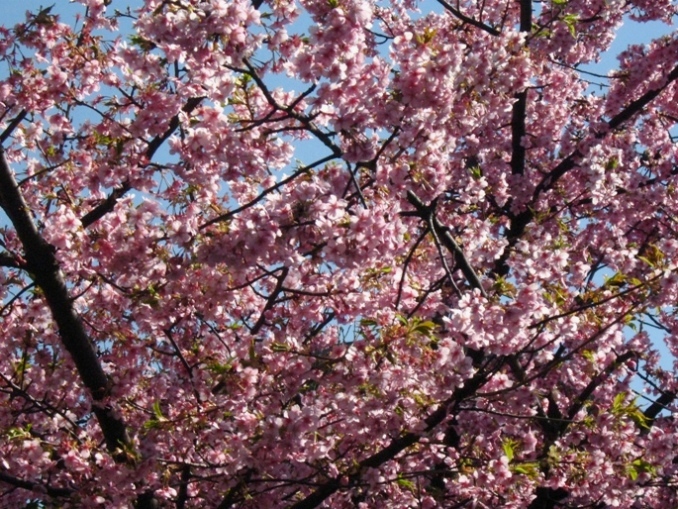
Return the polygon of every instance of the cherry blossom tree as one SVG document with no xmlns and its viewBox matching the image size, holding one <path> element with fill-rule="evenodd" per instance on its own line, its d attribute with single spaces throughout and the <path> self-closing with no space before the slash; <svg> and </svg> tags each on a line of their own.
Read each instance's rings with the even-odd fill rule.
<svg viewBox="0 0 678 509">
<path fill-rule="evenodd" d="M 678 6 L 670 0 L 151 0 L 132 6 L 123 0 L 83 0 L 79 17 L 59 16 L 60 4 L 28 13 L 22 23 L 0 27 L 0 501 L 1 507 L 272 508 L 674 508 L 678 506 L 678 424 L 673 417 L 678 386 L 672 363 L 678 352 L 678 148 L 678 32 L 623 51 L 616 71 L 597 76 L 585 71 L 607 51 L 624 19 L 673 22 Z"/>
</svg>

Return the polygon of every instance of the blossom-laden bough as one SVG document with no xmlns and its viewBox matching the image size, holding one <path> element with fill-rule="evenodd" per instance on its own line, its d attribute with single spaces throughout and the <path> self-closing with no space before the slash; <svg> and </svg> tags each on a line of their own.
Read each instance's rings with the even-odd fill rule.
<svg viewBox="0 0 678 509">
<path fill-rule="evenodd" d="M 671 364 L 678 352 L 677 195 L 678 38 L 669 31 L 677 10 L 670 0 L 384 0 L 145 0 L 83 0 L 79 17 L 60 16 L 58 5 L 28 13 L 24 22 L 0 28 L 0 294 L 0 503 L 3 507 L 478 508 L 676 508 L 678 427 L 673 417 L 678 386 Z M 610 46 L 623 20 L 665 21 L 668 35 L 622 52 L 618 69 L 602 76 L 586 71 Z"/>
</svg>

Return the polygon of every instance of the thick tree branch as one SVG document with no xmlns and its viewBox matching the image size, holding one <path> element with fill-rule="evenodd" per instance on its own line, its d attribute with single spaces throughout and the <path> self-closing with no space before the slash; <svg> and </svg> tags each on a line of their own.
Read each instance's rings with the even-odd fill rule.
<svg viewBox="0 0 678 509">
<path fill-rule="evenodd" d="M 14 487 L 37 493 L 45 493 L 53 497 L 58 497 L 62 498 L 71 496 L 75 490 L 68 488 L 54 487 L 54 486 L 43 484 L 37 482 L 24 480 L 3 472 L 0 472 L 0 482 L 5 483 Z"/>
<path fill-rule="evenodd" d="M 587 385 L 571 404 L 564 419 L 555 405 L 552 395 L 549 395 L 549 414 L 551 414 L 551 404 L 553 404 L 555 418 L 548 420 L 548 431 L 543 451 L 547 452 L 553 442 L 564 435 L 576 416 L 597 389 L 623 364 L 637 355 L 634 351 L 628 351 L 618 357 L 600 373 L 591 379 Z M 547 487 L 537 487 L 535 498 L 527 509 L 554 509 L 557 502 L 568 497 L 570 492 L 561 488 L 557 490 Z"/>
<path fill-rule="evenodd" d="M 0 147 L 0 201 L 4 210 L 14 227 L 23 247 L 28 269 L 35 283 L 42 291 L 55 321 L 64 346 L 71 356 L 76 366 L 78 373 L 93 399 L 93 410 L 100 424 L 109 452 L 113 453 L 119 448 L 130 443 L 125 424 L 111 409 L 100 404 L 110 393 L 109 381 L 100 364 L 94 348 L 74 307 L 56 258 L 54 248 L 45 241 L 37 229 L 7 161 L 4 151 Z"/>
<path fill-rule="evenodd" d="M 184 509 L 186 505 L 188 498 L 188 485 L 190 480 L 191 472 L 189 465 L 183 465 L 181 468 L 181 474 L 180 483 L 177 495 L 176 504 L 175 503 L 176 509 Z"/>
<path fill-rule="evenodd" d="M 105 215 L 113 210 L 119 199 L 123 197 L 131 188 L 129 181 L 125 181 L 122 185 L 116 188 L 109 194 L 107 198 L 88 213 L 82 217 L 81 222 L 84 228 L 87 228 L 100 219 Z"/>
<path fill-rule="evenodd" d="M 516 95 L 516 100 L 512 108 L 511 131 L 511 140 L 512 150 L 510 166 L 513 175 L 524 175 L 525 169 L 526 150 L 523 144 L 523 140 L 526 134 L 527 91 L 528 90 L 524 90 Z M 532 17 L 532 0 L 520 0 L 520 31 L 528 33 L 531 31 Z"/>
<path fill-rule="evenodd" d="M 520 0 L 520 32 L 530 32 L 532 29 L 532 0 Z"/>
<path fill-rule="evenodd" d="M 7 139 L 12 134 L 14 130 L 27 115 L 27 113 L 25 110 L 21 110 L 17 116 L 12 120 L 4 131 L 0 135 L 0 144 L 3 144 Z"/>
<path fill-rule="evenodd" d="M 513 106 L 511 127 L 512 129 L 512 146 L 511 169 L 513 175 L 524 175 L 526 150 L 522 142 L 526 132 L 526 122 L 527 90 L 516 95 L 517 99 Z"/>
<path fill-rule="evenodd" d="M 643 434 L 646 434 L 652 426 L 658 415 L 663 411 L 667 409 L 667 406 L 674 402 L 676 397 L 676 393 L 672 391 L 667 391 L 662 393 L 662 395 L 648 407 L 647 407 L 643 413 L 648 422 L 648 428 L 642 430 Z"/>
<path fill-rule="evenodd" d="M 569 493 L 565 489 L 561 488 L 556 489 L 552 488 L 536 487 L 536 496 L 530 504 L 527 509 L 553 509 L 558 506 L 560 501 L 568 497 Z"/>
</svg>

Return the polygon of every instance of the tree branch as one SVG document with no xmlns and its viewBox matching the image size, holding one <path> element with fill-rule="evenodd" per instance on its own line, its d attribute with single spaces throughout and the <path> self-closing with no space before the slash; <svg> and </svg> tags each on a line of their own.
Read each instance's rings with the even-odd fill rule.
<svg viewBox="0 0 678 509">
<path fill-rule="evenodd" d="M 201 230 L 215 223 L 227 221 L 239 213 L 253 206 L 265 198 L 269 194 L 280 189 L 290 182 L 302 175 L 307 173 L 315 167 L 335 159 L 335 155 L 329 155 L 311 164 L 299 169 L 288 177 L 273 185 L 263 190 L 258 196 L 247 203 L 235 209 L 220 215 L 206 222 L 199 226 L 200 231 Z"/>
<path fill-rule="evenodd" d="M 16 258 L 16 257 L 8 253 L 0 253 L 0 266 L 8 267 L 13 268 L 24 268 Z"/>
<path fill-rule="evenodd" d="M 131 188 L 129 180 L 125 180 L 121 185 L 113 190 L 106 199 L 81 218 L 81 223 L 85 229 L 113 210 L 119 199 L 123 197 Z M 155 153 L 166 140 L 172 135 L 179 125 L 179 113 L 170 120 L 168 127 L 164 133 L 153 138 L 149 143 L 145 154 L 147 159 L 151 160 Z M 182 112 L 190 114 L 200 103 L 205 97 L 195 97 L 189 99 L 182 108 Z"/>
<path fill-rule="evenodd" d="M 640 112 L 665 89 L 678 78 L 678 65 L 669 74 L 666 81 L 662 86 L 655 90 L 648 91 L 639 98 L 633 101 L 625 108 L 606 123 L 603 129 L 594 135 L 595 139 L 602 140 L 608 132 L 616 130 L 622 126 Z M 513 247 L 522 236 L 527 226 L 534 218 L 534 209 L 529 206 L 518 214 L 510 215 L 511 225 L 507 234 L 508 245 L 497 262 L 493 271 L 496 275 L 503 276 L 507 274 L 509 269 L 506 263 Z M 552 188 L 556 182 L 568 172 L 577 166 L 577 162 L 585 155 L 578 149 L 566 157 L 541 180 L 534 190 L 531 201 L 532 205 L 538 200 L 539 196 Z"/>
<path fill-rule="evenodd" d="M 43 293 L 59 332 L 64 346 L 73 359 L 80 377 L 93 398 L 93 409 L 105 438 L 108 451 L 113 453 L 122 446 L 129 444 L 125 423 L 111 409 L 100 404 L 110 393 L 110 383 L 100 364 L 92 343 L 85 330 L 82 322 L 75 311 L 52 246 L 45 241 L 37 229 L 6 159 L 4 151 L 0 147 L 0 201 L 4 210 L 14 227 L 23 247 L 28 269 L 33 280 Z"/>
<path fill-rule="evenodd" d="M 672 391 L 667 391 L 662 393 L 662 395 L 648 407 L 647 407 L 643 413 L 648 422 L 648 428 L 643 430 L 642 433 L 646 434 L 653 425 L 656 418 L 662 411 L 667 409 L 667 406 L 674 402 L 676 397 L 676 393 Z"/>
<path fill-rule="evenodd" d="M 443 7 L 453 15 L 462 21 L 482 30 L 494 36 L 500 35 L 500 31 L 495 28 L 489 26 L 473 18 L 467 16 L 450 4 L 445 0 L 437 0 Z"/>
<path fill-rule="evenodd" d="M 409 190 L 407 194 L 408 202 L 415 207 L 416 211 L 415 215 L 430 224 L 430 228 L 437 233 L 439 239 L 454 256 L 457 264 L 472 288 L 479 289 L 484 298 L 488 298 L 480 280 L 469 262 L 460 246 L 456 242 L 447 228 L 442 225 L 435 215 L 431 214 L 431 206 L 426 206 L 413 191 Z"/>
<path fill-rule="evenodd" d="M 511 127 L 512 131 L 512 146 L 511 169 L 513 175 L 524 175 L 526 150 L 522 143 L 523 138 L 526 133 L 526 121 L 527 91 L 523 91 L 516 95 L 517 99 L 513 106 Z"/>
<path fill-rule="evenodd" d="M 21 110 L 17 116 L 11 121 L 7 127 L 0 136 L 0 144 L 4 143 L 11 135 L 14 130 L 27 115 L 27 110 Z"/>
<path fill-rule="evenodd" d="M 31 481 L 27 481 L 0 471 L 0 481 L 15 487 L 34 492 L 41 493 L 45 493 L 53 497 L 69 497 L 76 491 L 69 488 L 62 488 Z"/>
<path fill-rule="evenodd" d="M 520 0 L 520 32 L 531 32 L 532 28 L 532 0 Z"/>
<path fill-rule="evenodd" d="M 416 433 L 408 432 L 395 439 L 388 445 L 378 452 L 358 463 L 354 474 L 350 475 L 348 484 L 342 484 L 340 475 L 324 483 L 317 489 L 302 500 L 291 506 L 290 509 L 312 509 L 317 507 L 338 490 L 349 487 L 356 483 L 367 468 L 376 468 L 393 459 L 400 453 L 420 440 L 421 435 Z M 442 423 L 448 416 L 452 407 L 472 395 L 485 383 L 488 371 L 479 369 L 472 378 L 461 387 L 457 388 L 447 400 L 441 403 L 438 409 L 427 417 L 424 421 L 426 425 L 423 433 L 427 433 Z"/>
<path fill-rule="evenodd" d="M 571 405 L 566 418 L 568 421 L 572 421 L 576 415 L 583 407 L 586 402 L 592 396 L 593 392 L 623 364 L 632 358 L 638 355 L 632 351 L 628 351 L 618 357 L 600 373 L 591 380 L 580 394 L 575 399 Z M 567 424 L 561 432 L 561 433 L 565 431 Z"/>
<path fill-rule="evenodd" d="M 601 140 L 606 136 L 608 132 L 616 130 L 640 112 L 653 100 L 658 96 L 673 82 L 678 78 L 678 65 L 668 75 L 665 83 L 657 89 L 649 91 L 644 94 L 639 98 L 633 101 L 620 112 L 606 123 L 604 128 L 599 132 L 595 133 L 595 138 Z M 550 172 L 548 173 L 536 187 L 533 194 L 533 201 L 535 201 L 540 194 L 550 189 L 563 175 L 576 166 L 576 162 L 584 155 L 578 149 L 564 159 Z"/>
<path fill-rule="evenodd" d="M 402 274 L 399 281 L 398 290 L 396 301 L 394 307 L 397 312 L 402 296 L 403 288 L 407 272 L 408 267 L 412 260 L 415 252 L 420 243 L 421 243 L 429 231 L 426 228 L 417 239 L 408 253 L 403 263 Z"/>
</svg>

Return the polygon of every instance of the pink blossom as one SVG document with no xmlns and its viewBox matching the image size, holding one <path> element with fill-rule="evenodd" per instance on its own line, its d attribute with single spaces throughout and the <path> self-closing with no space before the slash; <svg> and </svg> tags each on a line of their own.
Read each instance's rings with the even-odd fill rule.
<svg viewBox="0 0 678 509">
<path fill-rule="evenodd" d="M 678 385 L 673 370 L 678 353 L 676 189 L 676 34 L 626 47 L 600 89 L 593 90 L 586 66 L 604 56 L 626 18 L 670 22 L 676 8 L 670 1 L 452 2 L 444 6 L 406 0 L 144 1 L 127 13 L 105 0 L 79 0 L 77 20 L 55 5 L 0 29 L 0 156 L 0 498 L 0 506 L 147 507 L 540 507 L 554 503 L 574 507 L 675 507 L 677 424 L 672 417 Z"/>
</svg>

